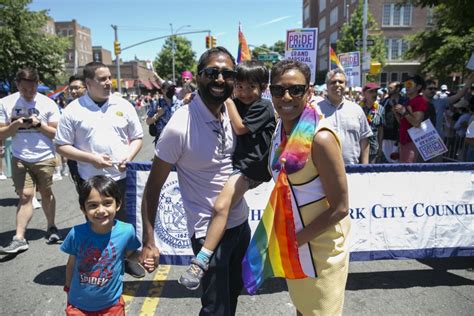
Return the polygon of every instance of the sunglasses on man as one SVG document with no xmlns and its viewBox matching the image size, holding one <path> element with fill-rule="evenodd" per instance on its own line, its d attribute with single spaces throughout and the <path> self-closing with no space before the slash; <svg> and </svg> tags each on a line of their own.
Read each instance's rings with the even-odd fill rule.
<svg viewBox="0 0 474 316">
<path fill-rule="evenodd" d="M 292 98 L 299 98 L 303 96 L 306 92 L 309 86 L 305 85 L 293 85 L 288 87 L 284 87 L 280 85 L 270 85 L 270 90 L 272 97 L 282 98 L 285 94 L 287 90 Z"/>
<path fill-rule="evenodd" d="M 208 79 L 216 80 L 220 74 L 223 78 L 225 80 L 234 80 L 236 76 L 236 71 L 232 70 L 224 69 L 225 70 L 220 70 L 216 68 L 205 68 L 198 72 L 199 76 L 200 75 L 204 74 Z"/>
</svg>

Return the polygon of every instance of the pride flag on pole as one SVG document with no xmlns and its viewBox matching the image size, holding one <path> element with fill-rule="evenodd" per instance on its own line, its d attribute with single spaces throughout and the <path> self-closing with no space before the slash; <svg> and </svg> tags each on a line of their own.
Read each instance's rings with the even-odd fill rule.
<svg viewBox="0 0 474 316">
<path fill-rule="evenodd" d="M 338 68 L 344 71 L 344 69 L 337 56 L 335 52 L 332 48 L 333 47 L 329 46 L 329 53 L 330 59 L 329 57 L 330 62 L 329 69 L 332 70 Z"/>
<path fill-rule="evenodd" d="M 238 32 L 239 42 L 237 58 L 237 63 L 241 63 L 243 61 L 247 60 L 251 60 L 251 54 L 247 44 L 247 42 L 243 33 L 241 29 L 241 25 L 239 22 L 239 28 Z"/>
</svg>

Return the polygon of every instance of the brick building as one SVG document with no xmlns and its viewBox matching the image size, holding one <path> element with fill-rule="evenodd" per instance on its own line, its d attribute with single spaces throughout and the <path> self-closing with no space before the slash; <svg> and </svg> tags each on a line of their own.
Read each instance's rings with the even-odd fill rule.
<svg viewBox="0 0 474 316">
<path fill-rule="evenodd" d="M 369 0 L 368 9 L 376 21 L 385 40 L 386 52 L 386 64 L 380 75 L 380 84 L 384 86 L 391 81 L 399 81 L 416 72 L 420 63 L 415 60 L 403 60 L 402 55 L 408 48 L 409 43 L 405 40 L 404 36 L 413 34 L 433 25 L 433 17 L 431 9 L 414 7 L 410 4 L 399 6 L 397 0 Z M 328 70 L 328 55 L 329 45 L 335 45 L 340 35 L 340 30 L 343 24 L 349 20 L 351 14 L 359 4 L 359 0 L 303 0 L 303 27 L 317 27 L 319 32 L 318 39 L 318 46 L 317 67 L 318 71 Z"/>
<path fill-rule="evenodd" d="M 90 29 L 79 24 L 74 18 L 72 21 L 56 22 L 55 23 L 56 34 L 59 36 L 70 37 L 72 41 L 72 47 L 67 50 L 65 60 L 66 71 L 71 75 L 81 67 L 92 61 L 93 61 L 92 44 L 91 32 Z"/>
<path fill-rule="evenodd" d="M 102 46 L 92 46 L 93 56 L 93 61 L 96 61 L 101 62 L 107 65 L 109 65 L 113 63 L 113 61 L 111 51 L 108 50 L 103 48 Z"/>
</svg>

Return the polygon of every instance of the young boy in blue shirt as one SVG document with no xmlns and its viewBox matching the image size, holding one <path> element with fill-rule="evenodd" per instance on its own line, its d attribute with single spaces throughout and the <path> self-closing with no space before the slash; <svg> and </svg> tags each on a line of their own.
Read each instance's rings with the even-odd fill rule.
<svg viewBox="0 0 474 316">
<path fill-rule="evenodd" d="M 70 255 L 66 267 L 66 275 L 65 290 L 68 294 L 68 301 L 66 311 L 66 315 L 87 315 L 95 313 L 115 315 L 124 315 L 125 311 L 122 295 L 125 257 L 131 255 L 140 247 L 140 243 L 135 234 L 134 226 L 114 219 L 116 214 L 120 207 L 122 199 L 119 188 L 116 182 L 107 176 L 94 176 L 83 183 L 79 190 L 79 199 L 80 207 L 87 219 L 86 223 L 73 227 L 61 246 L 61 250 Z M 145 262 L 145 266 L 154 265 L 152 258 Z"/>
</svg>

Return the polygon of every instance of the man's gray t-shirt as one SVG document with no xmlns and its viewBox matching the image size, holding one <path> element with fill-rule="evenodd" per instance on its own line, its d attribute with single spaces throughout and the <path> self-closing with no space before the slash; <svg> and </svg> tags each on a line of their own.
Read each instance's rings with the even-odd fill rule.
<svg viewBox="0 0 474 316">
<path fill-rule="evenodd" d="M 324 119 L 320 121 L 321 126 L 325 126 L 335 131 L 341 140 L 343 157 L 345 165 L 358 164 L 360 159 L 360 140 L 373 135 L 366 117 L 361 107 L 355 103 L 344 99 L 342 103 L 338 106 L 332 105 L 327 98 L 318 102 L 317 105 L 318 112 L 324 115 Z"/>
<path fill-rule="evenodd" d="M 233 132 L 227 112 L 223 112 L 223 121 L 221 122 L 214 116 L 204 104 L 196 92 L 191 103 L 180 108 L 175 112 L 163 130 L 156 146 L 156 155 L 161 159 L 176 166 L 181 194 L 186 215 L 189 235 L 198 238 L 205 237 L 212 213 L 215 200 L 221 191 L 233 170 L 232 163 L 232 155 L 234 151 L 237 139 Z M 227 228 L 235 227 L 245 222 L 248 217 L 248 207 L 243 198 L 229 212 Z"/>
</svg>

